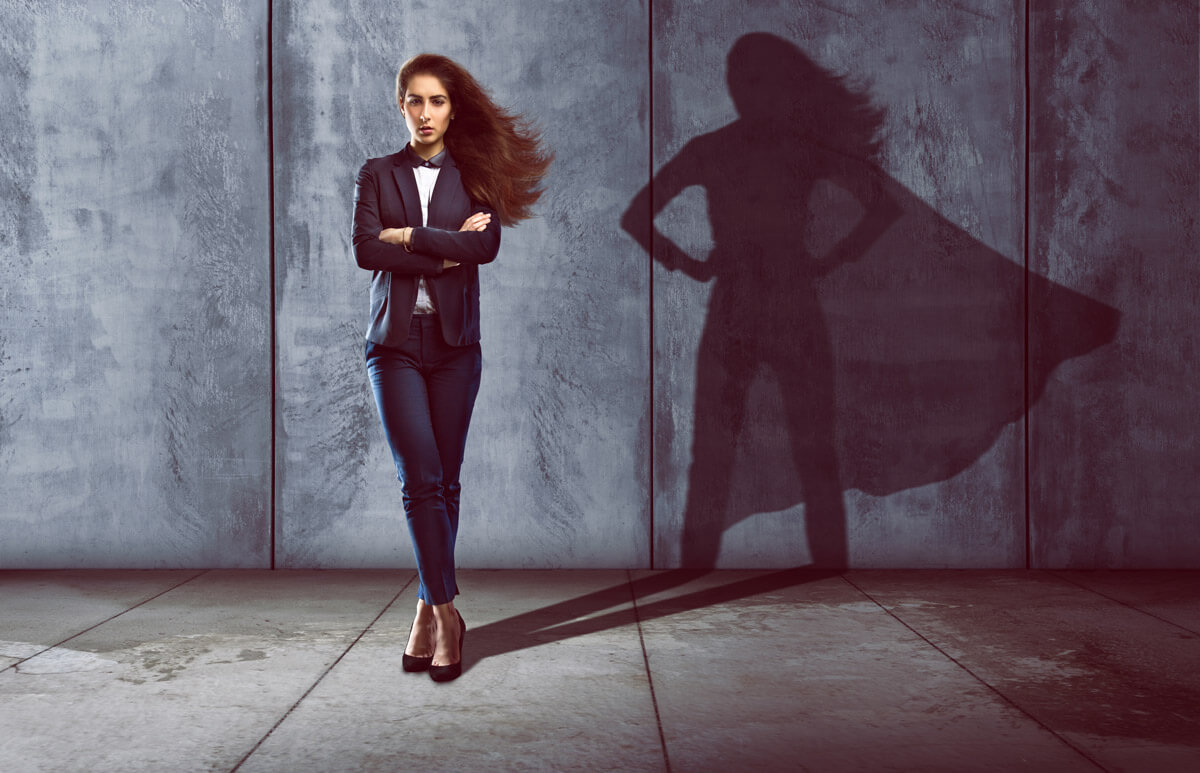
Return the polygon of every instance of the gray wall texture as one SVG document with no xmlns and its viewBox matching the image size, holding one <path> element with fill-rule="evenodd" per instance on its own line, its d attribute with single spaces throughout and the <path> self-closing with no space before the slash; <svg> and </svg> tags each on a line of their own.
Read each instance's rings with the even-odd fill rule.
<svg viewBox="0 0 1200 773">
<path fill-rule="evenodd" d="M 1035 565 L 1081 567 L 1200 566 L 1200 401 L 1197 396 L 1200 321 L 1197 213 L 1200 209 L 1200 122 L 1198 118 L 1200 13 L 1197 2 L 1141 2 L 1086 4 L 1059 0 L 1038 4 L 1031 20 L 1032 70 L 1031 269 L 1122 310 L 1123 319 L 1114 343 L 1057 370 L 1054 387 L 1031 413 L 1030 500 Z M 1033 355 L 1046 347 L 1056 309 L 1053 300 L 1034 294 L 1030 299 Z"/>
<path fill-rule="evenodd" d="M 446 53 L 468 66 L 501 102 L 535 119 L 557 156 L 537 218 L 505 231 L 499 260 L 482 271 L 485 376 L 466 452 L 459 563 L 479 567 L 673 567 L 707 486 L 721 483 L 727 502 L 710 502 L 702 529 L 721 566 L 793 566 L 809 561 L 804 500 L 838 501 L 853 566 L 1200 567 L 1200 416 L 1195 394 L 1198 316 L 1195 212 L 1200 201 L 1200 8 L 1194 0 L 1099 3 L 1000 1 L 534 2 L 30 2 L 0 1 L 0 567 L 412 566 L 399 489 L 370 396 L 362 359 L 369 276 L 355 267 L 348 245 L 354 175 L 364 159 L 393 152 L 408 139 L 392 96 L 395 69 L 419 49 Z M 858 259 L 819 278 L 739 284 L 736 273 L 702 281 L 665 267 L 660 243 L 650 256 L 619 223 L 640 189 L 670 163 L 690 175 L 687 189 L 657 200 L 656 227 L 695 258 L 720 257 L 752 210 L 712 206 L 727 190 L 711 178 L 725 157 L 786 170 L 793 153 L 824 153 L 821 139 L 798 135 L 775 155 L 724 140 L 740 131 L 725 64 L 736 40 L 758 30 L 782 37 L 814 65 L 810 73 L 779 68 L 779 105 L 802 105 L 832 73 L 884 111 L 881 154 L 858 168 L 899 210 L 894 224 Z M 725 399 L 704 398 L 702 354 L 748 316 L 721 316 L 715 297 L 741 287 L 748 314 L 789 306 L 808 332 L 784 329 L 780 337 L 829 349 L 825 359 L 783 345 L 740 361 Z M 796 221 L 798 247 L 770 265 L 820 255 L 863 211 L 837 179 L 801 179 L 812 191 Z M 797 444 L 794 415 L 828 415 L 832 455 Z M 784 240 L 787 224 L 759 226 Z"/>
<path fill-rule="evenodd" d="M 0 186 L 4 192 L 0 218 L 0 471 L 0 565 L 7 567 L 86 566 L 260 566 L 268 560 L 271 468 L 270 243 L 266 6 L 213 3 L 102 2 L 4 3 L 0 21 Z"/>
</svg>

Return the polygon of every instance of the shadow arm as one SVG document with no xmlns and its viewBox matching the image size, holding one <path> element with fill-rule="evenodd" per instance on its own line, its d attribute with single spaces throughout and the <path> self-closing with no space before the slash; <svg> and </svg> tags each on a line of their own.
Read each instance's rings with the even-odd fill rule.
<svg viewBox="0 0 1200 773">
<path fill-rule="evenodd" d="M 898 203 L 888 192 L 884 184 L 884 174 L 873 165 L 855 160 L 843 159 L 829 179 L 853 195 L 864 208 L 864 213 L 855 225 L 830 251 L 823 263 L 824 274 L 842 264 L 860 259 L 880 237 L 903 213 Z"/>
<path fill-rule="evenodd" d="M 653 219 L 673 199 L 686 188 L 700 181 L 693 179 L 688 170 L 695 168 L 689 161 L 692 154 L 688 145 L 662 167 L 652 181 L 636 193 L 620 220 L 622 227 L 643 249 L 668 270 L 679 270 L 697 281 L 707 281 L 713 277 L 712 267 L 705 261 L 695 259 L 657 228 Z"/>
</svg>

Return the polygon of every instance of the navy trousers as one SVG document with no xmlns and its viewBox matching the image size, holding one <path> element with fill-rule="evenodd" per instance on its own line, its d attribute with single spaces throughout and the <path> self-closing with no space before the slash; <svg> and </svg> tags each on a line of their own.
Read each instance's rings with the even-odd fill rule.
<svg viewBox="0 0 1200 773">
<path fill-rule="evenodd" d="M 366 342 L 366 363 L 383 428 L 395 462 L 420 579 L 418 597 L 430 605 L 450 602 L 458 592 L 455 576 L 454 551 L 459 519 L 460 473 L 469 423 L 480 382 L 482 353 L 478 343 L 464 347 L 451 346 L 444 341 L 437 316 L 413 314 L 408 338 L 401 348 Z"/>
</svg>

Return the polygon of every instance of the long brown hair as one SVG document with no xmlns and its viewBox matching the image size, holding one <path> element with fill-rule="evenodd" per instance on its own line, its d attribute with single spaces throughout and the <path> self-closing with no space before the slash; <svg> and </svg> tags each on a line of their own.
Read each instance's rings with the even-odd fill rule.
<svg viewBox="0 0 1200 773">
<path fill-rule="evenodd" d="M 404 63 L 396 77 L 396 99 L 401 108 L 409 81 L 416 75 L 432 75 L 438 79 L 447 92 L 454 118 L 444 140 L 458 165 L 464 188 L 471 197 L 495 209 L 503 226 L 532 217 L 532 208 L 544 192 L 540 185 L 554 155 L 542 147 L 541 133 L 528 120 L 497 105 L 478 82 L 461 66 L 445 56 L 421 53 Z"/>
</svg>

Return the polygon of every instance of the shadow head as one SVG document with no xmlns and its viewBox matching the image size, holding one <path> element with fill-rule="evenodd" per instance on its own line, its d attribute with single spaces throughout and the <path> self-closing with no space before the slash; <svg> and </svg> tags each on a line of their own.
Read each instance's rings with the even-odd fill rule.
<svg viewBox="0 0 1200 773">
<path fill-rule="evenodd" d="M 741 120 L 775 134 L 782 132 L 843 151 L 870 160 L 878 155 L 885 112 L 873 104 L 868 89 L 854 84 L 846 77 L 821 66 L 792 42 L 770 33 L 756 32 L 739 37 L 727 55 L 726 80 L 730 95 Z"/>
</svg>

